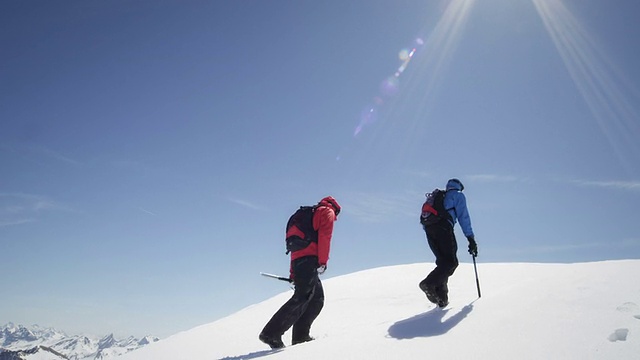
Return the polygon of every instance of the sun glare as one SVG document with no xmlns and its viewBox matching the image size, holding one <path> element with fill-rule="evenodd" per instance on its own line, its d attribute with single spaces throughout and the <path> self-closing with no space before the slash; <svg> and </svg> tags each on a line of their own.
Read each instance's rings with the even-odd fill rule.
<svg viewBox="0 0 640 360">
<path fill-rule="evenodd" d="M 606 55 L 597 45 L 587 31 L 560 0 L 532 0 L 567 69 L 575 84 L 588 106 L 599 126 L 622 163 L 629 168 L 636 167 L 640 158 L 640 126 L 638 110 L 632 105 L 638 101 L 631 101 L 625 87 L 624 78 L 618 74 Z"/>
</svg>

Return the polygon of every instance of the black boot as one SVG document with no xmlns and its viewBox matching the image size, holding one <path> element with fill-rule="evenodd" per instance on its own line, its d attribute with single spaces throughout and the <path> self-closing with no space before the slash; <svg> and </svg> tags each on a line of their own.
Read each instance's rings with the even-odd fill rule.
<svg viewBox="0 0 640 360">
<path fill-rule="evenodd" d="M 429 301 L 435 304 L 438 304 L 439 300 L 436 294 L 435 288 L 431 286 L 428 286 L 425 281 L 424 281 L 419 284 L 420 289 L 424 292 L 426 296 Z"/>
<path fill-rule="evenodd" d="M 292 345 L 294 345 L 298 344 L 315 340 L 313 337 L 306 335 L 308 336 L 300 338 L 294 339 L 292 341 Z"/>
<path fill-rule="evenodd" d="M 446 307 L 449 303 L 448 298 L 448 285 L 445 283 L 440 286 L 435 288 L 435 291 L 437 299 L 438 299 L 437 304 L 440 308 Z"/>
<path fill-rule="evenodd" d="M 285 347 L 284 343 L 282 342 L 281 337 L 272 337 L 262 332 L 259 336 L 259 340 L 268 345 L 273 349 L 280 349 Z"/>
</svg>

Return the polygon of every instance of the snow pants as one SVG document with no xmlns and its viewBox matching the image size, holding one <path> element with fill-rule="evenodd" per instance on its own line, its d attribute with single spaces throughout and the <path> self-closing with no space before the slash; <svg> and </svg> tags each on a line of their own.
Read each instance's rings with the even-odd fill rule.
<svg viewBox="0 0 640 360">
<path fill-rule="evenodd" d="M 323 308 L 324 302 L 324 293 L 322 285 L 317 273 L 318 263 L 318 258 L 314 256 L 308 256 L 292 261 L 291 267 L 293 275 L 295 290 L 292 296 L 273 316 L 263 329 L 262 333 L 273 338 L 280 338 L 287 330 L 293 326 L 292 333 L 292 343 L 302 342 L 309 338 L 310 327 Z"/>
<path fill-rule="evenodd" d="M 455 271 L 459 263 L 457 257 L 457 243 L 452 225 L 448 221 L 444 221 L 439 224 L 435 224 L 425 228 L 426 235 L 429 246 L 436 258 L 436 267 L 420 284 L 421 289 L 431 288 L 435 289 L 436 295 L 445 302 L 448 302 L 448 279 Z"/>
</svg>

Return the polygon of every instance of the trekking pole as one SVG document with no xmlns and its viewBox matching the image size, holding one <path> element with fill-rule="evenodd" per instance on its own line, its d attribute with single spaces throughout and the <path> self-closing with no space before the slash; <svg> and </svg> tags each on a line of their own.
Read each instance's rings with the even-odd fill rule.
<svg viewBox="0 0 640 360">
<path fill-rule="evenodd" d="M 474 268 L 475 273 L 475 277 L 477 288 L 478 296 L 480 299 L 481 295 L 480 286 L 479 282 L 477 269 L 476 264 L 476 256 L 472 256 Z"/>
</svg>

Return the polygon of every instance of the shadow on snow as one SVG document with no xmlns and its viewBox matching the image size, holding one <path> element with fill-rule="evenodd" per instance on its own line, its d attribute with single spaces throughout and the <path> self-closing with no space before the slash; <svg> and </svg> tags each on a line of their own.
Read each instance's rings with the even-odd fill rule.
<svg viewBox="0 0 640 360">
<path fill-rule="evenodd" d="M 443 319 L 450 309 L 445 309 L 435 308 L 423 313 L 404 320 L 399 321 L 390 326 L 388 332 L 389 337 L 400 339 L 409 339 L 419 337 L 429 337 L 441 335 L 446 333 L 461 322 L 473 309 L 473 303 L 465 306 L 456 314 L 443 321 Z M 275 350 L 267 350 L 259 351 L 237 356 L 220 358 L 219 360 L 235 360 L 254 359 L 266 356 L 282 351 L 284 349 L 277 349 Z"/>
<path fill-rule="evenodd" d="M 442 335 L 446 333 L 461 322 L 473 309 L 472 303 L 465 306 L 456 314 L 443 321 L 443 319 L 450 309 L 444 309 L 436 308 L 410 318 L 398 321 L 389 327 L 388 333 L 389 337 L 400 339 L 410 339 L 418 337 L 429 337 Z"/>
<path fill-rule="evenodd" d="M 248 354 L 230 357 L 225 357 L 218 360 L 243 360 L 254 359 L 273 354 L 282 351 L 283 349 L 273 349 L 271 350 L 266 350 L 254 352 Z"/>
</svg>

